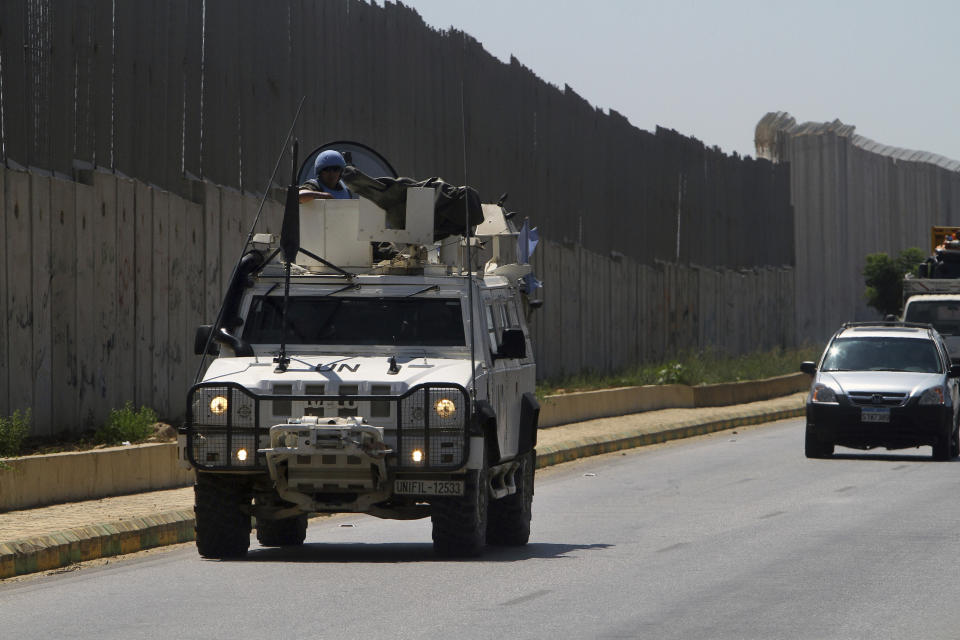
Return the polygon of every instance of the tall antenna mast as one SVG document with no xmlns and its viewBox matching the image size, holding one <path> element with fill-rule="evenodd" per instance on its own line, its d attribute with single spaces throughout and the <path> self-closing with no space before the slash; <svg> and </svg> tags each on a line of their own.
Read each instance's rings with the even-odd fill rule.
<svg viewBox="0 0 960 640">
<path fill-rule="evenodd" d="M 461 113 L 464 183 L 464 205 L 466 236 L 466 253 L 469 315 L 470 323 L 470 348 L 471 370 L 471 394 L 475 399 L 476 393 L 476 376 L 475 343 L 476 328 L 475 323 L 472 262 L 470 214 L 467 193 L 469 183 L 467 179 L 467 157 L 464 89 L 463 75 L 464 69 L 461 69 L 460 95 L 461 101 Z M 466 42 L 464 34 L 464 53 L 466 53 Z M 466 65 L 466 55 L 464 55 L 464 65 Z"/>
</svg>

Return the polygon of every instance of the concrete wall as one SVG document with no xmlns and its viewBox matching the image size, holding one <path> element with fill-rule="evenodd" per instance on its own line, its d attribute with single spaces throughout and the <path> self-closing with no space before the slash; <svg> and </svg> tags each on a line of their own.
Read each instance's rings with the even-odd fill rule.
<svg viewBox="0 0 960 640">
<path fill-rule="evenodd" d="M 0 168 L 0 251 L 0 280 L 6 284 L 0 291 L 0 416 L 31 407 L 36 436 L 100 426 L 112 410 L 129 402 L 151 406 L 172 423 L 183 417 L 185 396 L 201 361 L 192 351 L 195 326 L 215 320 L 229 277 L 260 204 L 253 197 L 207 183 L 195 183 L 195 202 L 136 181 L 101 172 L 84 172 L 86 183 Z M 661 263 L 650 266 L 544 240 L 534 254 L 537 275 L 545 282 L 542 308 L 532 314 L 531 322 L 540 378 L 591 371 L 610 372 L 638 362 L 662 359 L 679 352 L 713 349 L 735 354 L 790 345 L 793 287 L 791 269 L 721 270 Z M 283 213 L 277 204 L 267 200 L 257 228 L 278 233 Z"/>
<path fill-rule="evenodd" d="M 192 354 L 195 326 L 215 319 L 227 282 L 257 211 L 258 202 L 231 189 L 196 183 L 197 203 L 143 183 L 100 172 L 84 172 L 85 184 L 39 173 L 0 169 L 0 384 L 0 415 L 5 416 L 16 410 L 31 409 L 35 436 L 100 426 L 112 410 L 129 402 L 154 407 L 161 415 L 173 419 L 184 414 L 186 390 L 192 382 L 201 360 Z M 266 203 L 259 228 L 278 233 L 282 214 L 278 204 Z"/>
<path fill-rule="evenodd" d="M 415 12 L 399 4 L 339 0 L 112 2 L 101 0 L 10 0 L 0 3 L 0 161 L 0 415 L 32 407 L 36 435 L 96 426 L 124 402 L 151 406 L 174 423 L 184 413 L 184 394 L 198 366 L 191 345 L 196 324 L 212 321 L 260 200 L 256 195 L 287 183 L 290 160 L 283 158 L 278 176 L 270 178 L 300 99 L 307 97 L 294 131 L 305 151 L 326 141 L 352 139 L 375 146 L 405 175 L 472 184 L 488 202 L 508 191 L 507 206 L 537 225 L 544 240 L 534 257 L 546 304 L 532 317 L 540 378 L 619 368 L 685 351 L 710 348 L 735 353 L 792 345 L 793 223 L 787 168 L 764 160 L 730 156 L 671 130 L 642 131 L 615 112 L 596 109 L 569 88 L 547 84 L 515 59 L 504 65 L 467 34 L 429 29 Z M 278 231 L 280 204 L 268 198 L 259 231 Z"/>
<path fill-rule="evenodd" d="M 865 304 L 863 271 L 867 254 L 883 252 L 895 257 L 903 248 L 916 247 L 929 252 L 931 225 L 960 225 L 960 162 L 929 153 L 889 147 L 855 134 L 855 127 L 840 122 L 799 124 L 787 113 L 769 113 L 757 125 L 757 151 L 790 169 L 796 251 L 796 339 L 799 344 L 822 344 L 845 321 L 880 319 L 880 313 Z"/>
<path fill-rule="evenodd" d="M 191 199 L 195 179 L 258 194 L 289 182 L 289 162 L 285 157 L 278 175 L 270 179 L 301 98 L 306 100 L 293 132 L 306 152 L 326 142 L 348 139 L 368 144 L 383 153 L 402 175 L 418 178 L 441 176 L 453 184 L 471 184 L 491 203 L 508 191 L 508 207 L 530 217 L 546 238 L 580 245 L 605 256 L 614 251 L 649 265 L 658 260 L 734 268 L 793 264 L 788 172 L 768 161 L 732 156 L 669 129 L 641 131 L 616 112 L 596 109 L 568 86 L 553 87 L 515 59 L 503 64 L 466 33 L 429 29 L 416 12 L 397 3 L 370 4 L 356 0 L 166 0 L 162 2 L 112 2 L 108 0 L 6 0 L 0 4 L 0 58 L 2 70 L 0 160 L 8 167 L 38 167 L 69 178 L 82 168 L 104 168 Z"/>
</svg>

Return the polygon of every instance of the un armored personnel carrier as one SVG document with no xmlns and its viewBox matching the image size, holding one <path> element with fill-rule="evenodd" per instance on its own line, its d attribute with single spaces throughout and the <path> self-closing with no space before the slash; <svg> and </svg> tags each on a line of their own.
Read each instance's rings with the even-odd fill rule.
<svg viewBox="0 0 960 640">
<path fill-rule="evenodd" d="M 501 206 L 472 203 L 475 193 L 434 180 L 420 183 L 391 177 L 388 163 L 361 145 L 343 143 L 373 176 L 351 168 L 359 199 L 317 200 L 297 206 L 295 188 L 288 191 L 282 235 L 256 234 L 237 266 L 217 323 L 197 328 L 196 352 L 216 355 L 187 396 L 187 417 L 178 437 L 180 463 L 195 470 L 196 545 L 202 557 L 240 557 L 248 551 L 252 526 L 264 546 L 299 545 L 305 540 L 308 513 L 365 513 L 388 519 L 431 518 L 433 545 L 438 553 L 451 556 L 478 555 L 487 544 L 526 545 L 530 532 L 539 406 L 534 395 L 535 365 L 526 320 L 530 307 L 522 283 L 530 265 L 516 264 L 516 231 Z M 461 233 L 449 233 L 455 220 L 463 220 Z M 304 164 L 304 174 L 321 146 Z"/>
</svg>

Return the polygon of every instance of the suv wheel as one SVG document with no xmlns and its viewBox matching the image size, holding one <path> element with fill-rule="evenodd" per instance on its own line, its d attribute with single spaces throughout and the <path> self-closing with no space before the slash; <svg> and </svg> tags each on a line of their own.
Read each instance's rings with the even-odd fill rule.
<svg viewBox="0 0 960 640">
<path fill-rule="evenodd" d="M 834 449 L 834 444 L 821 441 L 808 424 L 805 434 L 805 454 L 807 458 L 827 458 L 833 455 Z"/>
<path fill-rule="evenodd" d="M 497 545 L 520 546 L 527 544 L 529 539 L 534 487 L 536 451 L 532 450 L 521 457 L 520 465 L 515 474 L 516 493 L 504 497 L 489 504 L 487 528 L 487 543 Z"/>
<path fill-rule="evenodd" d="M 953 434 L 951 433 L 944 436 L 940 436 L 934 444 L 932 448 L 932 459 L 939 461 L 946 461 L 951 458 L 954 446 L 953 443 Z"/>
<path fill-rule="evenodd" d="M 278 520 L 256 520 L 257 541 L 263 546 L 291 546 L 302 545 L 306 537 L 307 523 L 307 514 L 302 514 L 295 517 Z"/>
<path fill-rule="evenodd" d="M 470 557 L 480 555 L 486 543 L 486 537 L 489 497 L 489 484 L 486 459 L 484 454 L 484 464 L 482 469 L 469 472 L 465 481 L 464 496 L 437 498 L 431 502 L 432 511 L 431 518 L 434 549 L 438 554 L 449 557 Z"/>
<path fill-rule="evenodd" d="M 250 506 L 252 498 L 252 492 L 248 482 L 243 479 L 235 477 L 225 477 L 204 473 L 198 473 L 194 487 L 195 491 L 195 523 L 196 543 L 199 554 L 207 558 L 220 558 L 241 557 L 247 553 L 250 541 Z"/>
</svg>

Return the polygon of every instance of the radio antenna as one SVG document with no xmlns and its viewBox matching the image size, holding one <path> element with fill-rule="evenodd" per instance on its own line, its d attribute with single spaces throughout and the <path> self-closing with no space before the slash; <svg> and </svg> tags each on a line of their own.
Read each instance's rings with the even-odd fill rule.
<svg viewBox="0 0 960 640">
<path fill-rule="evenodd" d="M 275 178 L 281 162 L 287 150 L 287 145 L 302 109 L 306 96 L 302 96 L 287 134 L 284 139 L 275 166 L 266 186 L 254 221 L 248 233 L 238 259 L 235 264 L 229 282 L 231 283 L 236 279 L 239 267 L 246 251 L 251 242 L 263 209 L 267 195 Z M 195 377 L 194 382 L 199 382 L 214 335 L 218 330 L 223 319 L 223 313 L 226 305 L 221 303 L 215 322 L 207 338 Z"/>
<path fill-rule="evenodd" d="M 465 218 L 466 236 L 466 250 L 468 297 L 470 328 L 471 391 L 472 397 L 476 398 L 476 377 L 475 340 L 476 332 L 474 306 L 474 287 L 472 265 L 471 230 L 468 191 L 469 187 L 467 167 L 467 150 L 464 89 L 464 81 L 465 69 L 462 67 L 460 86 L 461 118 L 461 126 L 463 158 L 464 192 L 463 198 Z M 464 32 L 463 47 L 463 62 L 464 68 L 467 60 L 466 53 L 466 35 Z"/>
</svg>

